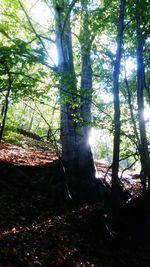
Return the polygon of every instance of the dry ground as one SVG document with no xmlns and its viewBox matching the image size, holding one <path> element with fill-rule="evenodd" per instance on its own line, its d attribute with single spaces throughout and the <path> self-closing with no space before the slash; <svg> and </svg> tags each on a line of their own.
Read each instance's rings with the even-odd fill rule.
<svg viewBox="0 0 150 267">
<path fill-rule="evenodd" d="M 140 235 L 139 240 L 136 232 L 136 239 L 133 233 L 134 229 L 131 220 L 131 227 L 132 231 L 127 231 L 125 235 L 118 235 L 110 230 L 107 224 L 107 211 L 102 203 L 98 203 L 91 205 L 80 205 L 76 206 L 72 203 L 59 203 L 59 206 L 51 202 L 48 192 L 44 186 L 48 182 L 49 174 L 53 168 L 57 155 L 51 151 L 42 149 L 21 148 L 1 141 L 0 146 L 0 249 L 0 267 L 47 267 L 51 266 L 74 267 L 150 267 L 150 248 L 149 243 L 142 240 Z M 105 173 L 107 166 L 99 163 L 97 164 L 100 174 Z M 46 176 L 44 183 L 39 182 Z"/>
</svg>

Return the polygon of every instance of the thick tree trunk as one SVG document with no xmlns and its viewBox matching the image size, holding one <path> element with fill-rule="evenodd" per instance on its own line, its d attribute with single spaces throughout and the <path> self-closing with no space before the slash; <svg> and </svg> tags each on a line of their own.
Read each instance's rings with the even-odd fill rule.
<svg viewBox="0 0 150 267">
<path fill-rule="evenodd" d="M 92 77 L 91 56 L 91 46 L 92 42 L 91 38 L 91 34 L 89 30 L 89 18 L 88 14 L 87 3 L 82 2 L 82 13 L 83 19 L 81 33 L 81 63 L 82 67 L 81 78 L 81 116 L 83 123 L 81 130 L 82 138 L 81 137 L 80 152 L 80 158 L 79 160 L 82 165 L 82 169 L 83 167 L 91 177 L 95 178 L 95 167 L 92 153 L 91 148 L 89 142 L 89 138 L 91 130 L 91 114 L 92 92 Z"/>
<path fill-rule="evenodd" d="M 60 84 L 61 110 L 61 131 L 62 153 L 62 162 L 65 168 L 69 192 L 72 198 L 78 201 L 85 201 L 98 200 L 100 191 L 101 190 L 95 178 L 95 167 L 91 148 L 88 141 L 89 137 L 89 126 L 91 114 L 91 102 L 92 78 L 90 54 L 90 50 L 84 50 L 84 45 L 83 43 L 82 57 L 82 67 L 81 90 L 81 98 L 77 99 L 78 94 L 77 91 L 77 87 L 74 66 L 72 44 L 70 24 L 70 16 L 68 15 L 69 1 L 65 1 L 65 5 L 61 6 L 55 5 L 56 31 L 58 58 L 58 66 L 60 77 Z"/>
<path fill-rule="evenodd" d="M 72 45 L 71 37 L 70 22 L 69 15 L 65 23 L 65 17 L 64 13 L 66 13 L 67 6 L 65 3 L 65 6 L 61 6 L 55 5 L 56 29 L 57 46 L 58 56 L 58 67 L 60 75 L 60 85 L 61 117 L 61 131 L 62 153 L 62 158 L 64 163 L 67 167 L 68 171 L 72 171 L 75 166 L 74 166 L 76 158 L 77 149 L 76 148 L 76 124 L 74 116 L 75 112 L 73 108 L 73 101 L 75 100 L 76 90 L 76 82 L 73 62 Z"/>
</svg>

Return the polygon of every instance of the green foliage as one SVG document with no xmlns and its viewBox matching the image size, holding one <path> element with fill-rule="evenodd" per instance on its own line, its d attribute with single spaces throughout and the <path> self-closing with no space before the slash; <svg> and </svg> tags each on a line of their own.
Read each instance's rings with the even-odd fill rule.
<svg viewBox="0 0 150 267">
<path fill-rule="evenodd" d="M 23 136 L 13 130 L 9 128 L 10 129 L 6 129 L 4 133 L 4 139 L 5 141 L 15 145 L 22 146 L 22 140 Z"/>
<path fill-rule="evenodd" d="M 64 26 L 68 27 L 66 16 L 71 12 L 71 22 L 73 45 L 73 51 L 75 70 L 76 75 L 72 77 L 72 72 L 66 72 L 63 77 L 60 72 L 53 72 L 47 67 L 53 59 L 51 48 L 53 36 L 55 40 L 53 15 L 48 21 L 48 28 L 41 27 L 40 21 L 36 21 L 33 14 L 36 3 L 32 1 L 21 1 L 27 14 L 23 10 L 17 0 L 12 1 L 4 0 L 0 2 L 1 15 L 0 28 L 0 110 L 4 105 L 9 83 L 9 79 L 11 79 L 11 92 L 9 98 L 9 107 L 6 125 L 5 137 L 13 142 L 20 138 L 15 132 L 19 126 L 27 130 L 30 130 L 42 136 L 46 137 L 49 127 L 56 133 L 60 127 L 60 107 L 67 103 L 72 110 L 71 116 L 78 124 L 83 125 L 83 120 L 80 115 L 80 108 L 83 102 L 90 96 L 86 89 L 82 94 L 82 100 L 80 91 L 81 79 L 81 65 L 82 57 L 86 52 L 91 51 L 92 66 L 93 77 L 92 121 L 91 125 L 100 129 L 102 133 L 107 129 L 107 139 L 111 140 L 109 144 L 101 137 L 97 137 L 97 144 L 95 147 L 95 154 L 97 159 L 104 158 L 111 162 L 112 158 L 112 141 L 114 127 L 113 116 L 113 73 L 116 51 L 116 41 L 118 21 L 119 0 L 107 1 L 99 1 L 99 3 L 89 5 L 89 1 L 77 1 L 70 11 L 69 1 L 46 1 L 48 10 L 48 5 L 57 4 L 58 8 L 62 8 L 65 3 L 65 8 L 62 18 Z M 129 97 L 124 80 L 125 76 L 125 63 L 130 59 L 134 63 L 129 72 L 127 62 L 126 72 L 137 131 L 139 133 L 138 125 L 136 63 L 136 49 L 137 45 L 136 20 L 137 13 L 140 17 L 141 27 L 141 35 L 145 42 L 144 56 L 146 89 L 144 92 L 145 103 L 149 101 L 149 83 L 150 79 L 149 70 L 149 50 L 150 46 L 149 33 L 150 23 L 148 11 L 150 7 L 149 0 L 138 1 L 138 7 L 134 0 L 127 0 L 127 4 L 125 22 L 123 55 L 121 65 L 120 82 L 121 128 L 121 147 L 120 156 L 123 157 L 130 155 L 136 151 L 137 140 L 131 117 L 129 105 Z M 60 82 L 62 79 L 67 88 L 60 88 Z M 84 14 L 87 14 L 85 27 L 84 22 Z M 147 131 L 149 135 L 149 125 L 147 122 Z"/>
<path fill-rule="evenodd" d="M 110 163 L 111 165 L 112 159 L 112 144 L 113 142 L 112 137 L 109 132 L 108 130 L 103 129 L 95 129 L 93 133 L 92 139 L 91 141 L 93 144 L 93 148 L 94 156 L 95 160 L 104 160 Z"/>
</svg>

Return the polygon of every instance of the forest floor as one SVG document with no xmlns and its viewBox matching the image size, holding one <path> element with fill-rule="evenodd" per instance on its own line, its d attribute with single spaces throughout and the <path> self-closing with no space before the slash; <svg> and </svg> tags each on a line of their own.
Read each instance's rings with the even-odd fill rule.
<svg viewBox="0 0 150 267">
<path fill-rule="evenodd" d="M 88 205 L 76 205 L 69 203 L 62 203 L 57 205 L 51 201 L 48 191 L 49 176 L 54 168 L 57 155 L 39 144 L 34 147 L 19 147 L 2 141 L 0 144 L 0 267 L 47 267 L 51 266 L 72 267 L 150 267 L 150 250 L 149 239 L 144 240 L 139 232 L 143 227 L 142 221 L 137 227 L 133 224 L 134 220 L 129 221 L 131 217 L 126 216 L 126 224 L 122 226 L 122 234 L 118 235 L 110 230 L 107 224 L 107 219 L 108 215 L 103 203 L 99 203 Z M 140 191 L 139 182 L 138 180 L 133 179 L 132 183 L 128 183 L 124 176 L 126 187 L 134 192 Z M 97 165 L 100 176 L 107 172 L 108 166 L 99 162 Z M 142 207 L 141 203 L 138 207 Z M 140 212 L 144 210 L 140 208 Z"/>
</svg>

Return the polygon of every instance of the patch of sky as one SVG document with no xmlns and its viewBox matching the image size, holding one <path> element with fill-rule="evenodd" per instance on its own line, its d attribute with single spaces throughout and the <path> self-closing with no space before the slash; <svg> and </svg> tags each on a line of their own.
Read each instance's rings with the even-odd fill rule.
<svg viewBox="0 0 150 267">
<path fill-rule="evenodd" d="M 132 57 L 128 56 L 130 57 L 126 57 L 128 58 L 124 59 L 123 65 L 124 63 L 124 69 L 126 73 L 127 78 L 128 77 L 131 75 L 132 75 L 133 72 L 137 69 L 136 60 Z"/>
</svg>

